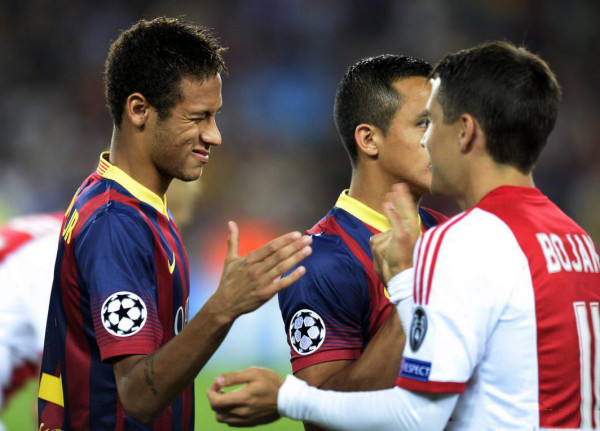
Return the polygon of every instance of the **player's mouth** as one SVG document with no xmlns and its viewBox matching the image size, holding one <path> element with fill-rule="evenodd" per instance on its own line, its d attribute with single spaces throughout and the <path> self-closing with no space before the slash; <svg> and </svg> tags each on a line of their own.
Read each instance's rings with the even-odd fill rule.
<svg viewBox="0 0 600 431">
<path fill-rule="evenodd" d="M 209 150 L 202 148 L 192 149 L 192 155 L 198 160 L 204 163 L 204 164 L 208 163 L 209 159 Z"/>
</svg>

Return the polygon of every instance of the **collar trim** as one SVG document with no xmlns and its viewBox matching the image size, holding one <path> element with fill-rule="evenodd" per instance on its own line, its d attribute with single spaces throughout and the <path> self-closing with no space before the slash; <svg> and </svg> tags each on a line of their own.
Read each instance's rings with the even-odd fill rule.
<svg viewBox="0 0 600 431">
<path fill-rule="evenodd" d="M 348 194 L 349 190 L 347 189 L 340 194 L 335 206 L 346 211 L 363 222 L 382 232 L 388 231 L 391 227 L 386 217 L 382 214 L 372 209 L 356 199 L 349 196 Z"/>
<path fill-rule="evenodd" d="M 118 167 L 109 163 L 109 151 L 101 153 L 99 164 L 96 171 L 99 176 L 116 182 L 126 189 L 130 193 L 139 200 L 154 207 L 157 211 L 169 218 L 168 214 L 166 194 L 162 198 L 135 180 Z"/>
</svg>

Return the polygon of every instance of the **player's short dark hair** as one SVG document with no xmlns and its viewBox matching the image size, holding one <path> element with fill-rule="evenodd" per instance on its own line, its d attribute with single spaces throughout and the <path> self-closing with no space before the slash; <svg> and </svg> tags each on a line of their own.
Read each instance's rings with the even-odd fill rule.
<svg viewBox="0 0 600 431">
<path fill-rule="evenodd" d="M 555 124 L 561 97 L 561 89 L 555 76 L 545 61 L 525 49 L 506 42 L 488 42 L 475 47 L 444 56 L 434 68 L 430 77 L 441 77 L 441 84 L 437 96 L 443 111 L 444 123 L 449 124 L 455 122 L 462 113 L 469 113 L 481 124 L 486 138 L 487 149 L 495 162 L 514 166 L 522 172 L 527 173 L 532 170 Z"/>
<path fill-rule="evenodd" d="M 221 54 L 225 51 L 207 29 L 199 27 L 175 18 L 160 17 L 152 20 L 141 20 L 123 32 L 111 45 L 105 65 L 105 92 L 107 103 L 113 122 L 117 127 L 121 125 L 124 106 L 129 95 L 139 91 L 157 111 L 161 120 L 168 118 L 170 111 L 182 98 L 180 84 L 183 77 L 201 81 L 216 74 L 227 74 L 227 69 Z"/>
<path fill-rule="evenodd" d="M 431 65 L 423 60 L 407 56 L 385 54 L 360 60 L 348 69 L 338 87 L 335 100 L 334 111 L 334 117 L 337 130 L 354 167 L 357 161 L 357 146 L 354 135 L 356 127 L 360 124 L 364 123 L 373 125 L 381 129 L 383 133 L 387 133 L 394 115 L 402 103 L 402 97 L 392 85 L 398 80 L 417 76 L 427 77 L 431 70 Z"/>
</svg>

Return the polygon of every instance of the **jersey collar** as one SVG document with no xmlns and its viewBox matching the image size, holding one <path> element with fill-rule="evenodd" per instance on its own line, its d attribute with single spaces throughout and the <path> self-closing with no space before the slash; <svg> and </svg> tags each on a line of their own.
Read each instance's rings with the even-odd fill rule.
<svg viewBox="0 0 600 431">
<path fill-rule="evenodd" d="M 141 184 L 136 181 L 118 167 L 113 165 L 109 161 L 109 151 L 101 153 L 99 164 L 97 168 L 97 174 L 102 177 L 117 182 L 136 198 L 141 201 L 153 207 L 168 218 L 167 200 L 165 194 L 162 198 Z"/>
<path fill-rule="evenodd" d="M 391 227 L 386 217 L 382 214 L 370 208 L 361 202 L 353 198 L 348 195 L 349 190 L 347 189 L 340 194 L 335 206 L 346 211 L 363 222 L 382 232 L 388 231 Z"/>
</svg>

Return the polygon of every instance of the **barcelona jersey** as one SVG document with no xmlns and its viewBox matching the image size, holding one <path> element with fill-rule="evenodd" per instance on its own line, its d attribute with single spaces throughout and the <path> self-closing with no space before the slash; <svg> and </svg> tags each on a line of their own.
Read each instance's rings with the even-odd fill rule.
<svg viewBox="0 0 600 431">
<path fill-rule="evenodd" d="M 312 237 L 312 254 L 301 263 L 307 270 L 305 275 L 296 283 L 279 293 L 279 302 L 290 348 L 293 373 L 309 366 L 324 362 L 357 359 L 390 313 L 391 307 L 384 284 L 379 279 L 374 268 L 369 240 L 375 234 L 389 230 L 390 226 L 386 217 L 351 197 L 344 191 L 340 196 L 334 208 L 308 232 Z M 429 209 L 418 208 L 422 232 L 446 220 L 445 216 Z"/>
<path fill-rule="evenodd" d="M 108 162 L 108 153 L 102 153 L 98 168 L 79 188 L 64 218 L 56 262 L 47 323 L 38 401 L 40 430 L 100 430 L 193 429 L 193 386 L 189 387 L 151 426 L 146 427 L 128 415 L 119 400 L 111 359 L 122 356 L 151 354 L 179 333 L 187 321 L 189 305 L 189 275 L 187 257 L 177 228 L 168 210 L 165 197 L 159 197 Z"/>
</svg>

